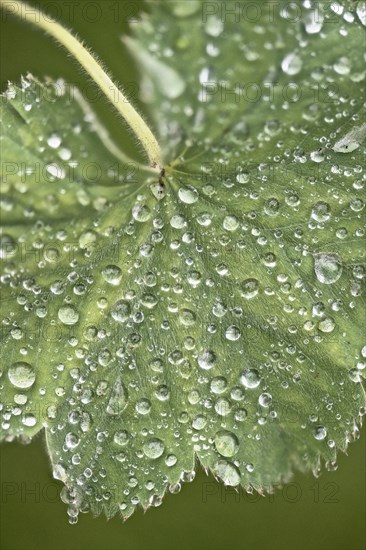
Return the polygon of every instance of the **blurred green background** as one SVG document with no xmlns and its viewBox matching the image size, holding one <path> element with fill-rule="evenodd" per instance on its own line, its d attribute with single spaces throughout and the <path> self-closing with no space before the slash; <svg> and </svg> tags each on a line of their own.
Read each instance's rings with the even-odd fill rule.
<svg viewBox="0 0 366 550">
<path fill-rule="evenodd" d="M 66 506 L 60 501 L 59 494 L 62 484 L 53 480 L 42 436 L 38 437 L 30 445 L 10 444 L 1 446 L 1 524 L 0 545 L 3 550 L 104 549 L 146 550 L 155 549 L 228 549 L 363 550 L 366 546 L 366 511 L 365 436 L 351 446 L 348 457 L 341 455 L 337 472 L 324 472 L 319 479 L 298 474 L 286 488 L 264 498 L 255 495 L 237 494 L 217 483 L 200 470 L 193 484 L 184 484 L 180 495 L 168 495 L 160 508 L 149 510 L 145 517 L 141 510 L 124 524 L 117 517 L 107 522 L 103 517 L 94 519 L 89 515 L 81 515 L 77 526 L 70 526 L 67 521 Z M 39 77 L 46 75 L 67 80 L 87 89 L 93 106 L 114 138 L 129 153 L 138 159 L 138 152 L 130 136 L 104 100 L 93 101 L 98 92 L 66 53 L 44 34 L 12 17 L 2 15 L 1 25 L 1 88 L 5 90 L 8 80 L 16 81 L 29 71 Z M 115 79 L 131 92 L 134 102 L 143 110 L 136 97 L 138 74 L 120 40 L 121 33 L 128 32 L 128 20 L 137 16 L 142 6 L 141 2 L 107 0 L 96 2 L 85 0 L 74 1 L 30 2 L 42 6 L 78 33 L 105 64 Z"/>
</svg>

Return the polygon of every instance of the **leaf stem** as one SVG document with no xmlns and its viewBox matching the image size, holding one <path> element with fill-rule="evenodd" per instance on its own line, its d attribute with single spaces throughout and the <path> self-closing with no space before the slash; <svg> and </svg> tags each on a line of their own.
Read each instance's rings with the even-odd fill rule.
<svg viewBox="0 0 366 550">
<path fill-rule="evenodd" d="M 44 30 L 66 48 L 87 72 L 107 97 L 134 132 L 146 152 L 152 167 L 157 169 L 160 172 L 163 168 L 163 162 L 160 147 L 154 135 L 143 119 L 137 112 L 128 100 L 126 96 L 122 93 L 104 70 L 100 63 L 83 45 L 72 33 L 50 17 L 45 15 L 42 11 L 19 0 L 0 0 L 0 6 L 12 14 L 26 21 L 31 23 Z"/>
</svg>

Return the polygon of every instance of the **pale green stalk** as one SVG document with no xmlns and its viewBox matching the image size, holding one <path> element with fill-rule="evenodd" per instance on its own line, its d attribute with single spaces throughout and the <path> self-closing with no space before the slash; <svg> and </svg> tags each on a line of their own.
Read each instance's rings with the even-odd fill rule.
<svg viewBox="0 0 366 550">
<path fill-rule="evenodd" d="M 143 119 L 129 102 L 125 95 L 119 90 L 97 60 L 82 44 L 82 43 L 60 24 L 53 20 L 35 7 L 22 2 L 18 0 L 0 0 L 0 6 L 8 11 L 24 20 L 33 24 L 45 31 L 54 38 L 67 49 L 87 72 L 107 97 L 134 132 L 146 152 L 152 167 L 162 170 L 163 165 L 161 151 L 158 143 L 152 132 Z"/>
</svg>

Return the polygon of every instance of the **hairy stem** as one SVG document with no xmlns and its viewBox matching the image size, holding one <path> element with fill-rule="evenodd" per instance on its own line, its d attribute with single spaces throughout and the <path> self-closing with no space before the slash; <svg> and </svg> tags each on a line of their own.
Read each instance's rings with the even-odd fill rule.
<svg viewBox="0 0 366 550">
<path fill-rule="evenodd" d="M 129 102 L 125 95 L 121 92 L 108 75 L 98 61 L 82 44 L 82 43 L 60 24 L 50 18 L 35 7 L 27 5 L 19 0 L 0 0 L 0 6 L 12 14 L 17 16 L 22 19 L 35 25 L 45 31 L 66 48 L 87 72 L 107 97 L 134 132 L 146 152 L 152 167 L 156 168 L 160 171 L 163 166 L 161 151 L 158 143 L 152 132 L 143 119 Z"/>
</svg>

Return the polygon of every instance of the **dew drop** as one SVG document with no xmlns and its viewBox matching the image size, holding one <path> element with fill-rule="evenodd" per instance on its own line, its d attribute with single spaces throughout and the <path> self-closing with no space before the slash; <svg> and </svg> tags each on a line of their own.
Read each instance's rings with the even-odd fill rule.
<svg viewBox="0 0 366 550">
<path fill-rule="evenodd" d="M 272 401 L 272 397 L 271 394 L 267 393 L 263 393 L 259 396 L 258 401 L 259 405 L 265 408 L 267 408 L 271 405 Z"/>
<path fill-rule="evenodd" d="M 224 460 L 220 460 L 214 464 L 213 469 L 214 474 L 221 478 L 225 485 L 230 486 L 236 486 L 240 484 L 240 480 L 241 478 L 240 473 L 238 469 L 235 465 L 230 462 Z"/>
<path fill-rule="evenodd" d="M 324 284 L 332 284 L 338 280 L 341 276 L 342 272 L 342 267 L 341 263 L 340 258 L 337 254 L 324 253 L 320 254 L 314 254 L 314 267 L 316 276 L 319 281 Z"/>
<path fill-rule="evenodd" d="M 20 361 L 15 363 L 9 368 L 8 373 L 8 377 L 10 381 L 15 387 L 25 389 L 30 388 L 34 384 L 36 377 L 35 372 L 32 366 L 28 363 Z"/>
<path fill-rule="evenodd" d="M 115 443 L 120 446 L 124 446 L 128 443 L 129 439 L 129 433 L 125 430 L 121 430 L 123 431 L 118 431 L 114 433 L 113 439 L 114 443 Z"/>
<path fill-rule="evenodd" d="M 198 363 L 201 368 L 205 370 L 207 370 L 211 369 L 214 365 L 216 360 L 216 356 L 214 352 L 210 350 L 206 350 L 198 356 Z"/>
<path fill-rule="evenodd" d="M 239 221 L 236 216 L 229 215 L 224 218 L 223 225 L 224 229 L 228 231 L 235 231 L 239 226 Z"/>
<path fill-rule="evenodd" d="M 151 212 L 149 208 L 145 205 L 138 204 L 133 207 L 132 211 L 132 215 L 135 220 L 139 222 L 145 222 L 150 219 L 151 215 Z"/>
<path fill-rule="evenodd" d="M 314 205 L 311 212 L 311 216 L 315 221 L 320 222 L 324 222 L 329 220 L 330 218 L 330 207 L 328 203 L 321 201 L 320 201 Z"/>
<path fill-rule="evenodd" d="M 139 414 L 144 415 L 149 414 L 151 410 L 151 403 L 148 399 L 144 398 L 141 399 L 137 401 L 135 406 L 136 410 Z"/>
<path fill-rule="evenodd" d="M 34 415 L 33 414 L 27 413 L 22 418 L 22 424 L 28 427 L 32 427 L 36 425 L 37 421 Z"/>
<path fill-rule="evenodd" d="M 148 441 L 144 443 L 143 448 L 144 453 L 147 457 L 152 459 L 156 459 L 162 456 L 163 453 L 165 448 L 164 444 L 160 439 L 156 438 L 153 438 Z"/>
<path fill-rule="evenodd" d="M 231 325 L 226 329 L 225 334 L 225 336 L 227 340 L 232 341 L 236 341 L 240 338 L 241 334 L 241 333 L 240 329 L 236 326 L 235 325 Z"/>
<path fill-rule="evenodd" d="M 179 198 L 183 203 L 188 204 L 192 204 L 198 201 L 199 196 L 197 191 L 194 187 L 188 186 L 187 187 L 183 187 L 179 189 L 178 194 Z"/>
<path fill-rule="evenodd" d="M 242 373 L 240 377 L 240 381 L 243 385 L 245 387 L 249 389 L 253 389 L 258 387 L 260 383 L 261 379 L 259 373 L 256 369 L 248 368 L 250 369 L 247 369 Z"/>
<path fill-rule="evenodd" d="M 281 67 L 284 72 L 289 75 L 294 75 L 298 74 L 301 70 L 302 66 L 302 62 L 301 58 L 295 53 L 293 52 L 289 54 L 282 60 Z"/>
<path fill-rule="evenodd" d="M 54 133 L 50 135 L 51 136 L 47 139 L 47 143 L 51 148 L 56 149 L 60 146 L 61 142 L 61 137 L 55 133 Z"/>
<path fill-rule="evenodd" d="M 118 300 L 114 305 L 111 311 L 111 315 L 113 319 L 119 322 L 124 322 L 129 318 L 131 311 L 130 306 L 128 302 L 124 300 Z"/>
<path fill-rule="evenodd" d="M 314 438 L 317 440 L 323 440 L 325 439 L 327 435 L 327 431 L 325 427 L 321 425 L 318 425 L 314 430 Z"/>
<path fill-rule="evenodd" d="M 114 265 L 107 265 L 102 271 L 102 275 L 105 281 L 112 285 L 113 285 L 117 286 L 120 282 L 122 277 L 122 271 L 118 266 Z"/>
<path fill-rule="evenodd" d="M 241 296 L 247 299 L 251 299 L 255 297 L 258 293 L 259 289 L 259 284 L 258 280 L 253 278 L 248 278 L 250 279 L 247 279 L 241 283 Z"/>
<path fill-rule="evenodd" d="M 237 437 L 233 433 L 223 430 L 216 433 L 215 438 L 215 446 L 217 450 L 222 456 L 230 458 L 234 456 L 237 452 L 239 448 L 239 442 Z"/>
<path fill-rule="evenodd" d="M 58 317 L 61 322 L 66 325 L 73 325 L 77 323 L 79 319 L 79 314 L 75 307 L 70 305 L 63 305 L 58 311 Z"/>
<path fill-rule="evenodd" d="M 115 382 L 113 386 L 110 398 L 107 405 L 106 410 L 107 414 L 114 416 L 121 414 L 126 407 L 128 402 L 128 396 L 127 391 L 125 387 L 121 381 L 120 377 L 118 377 Z"/>
<path fill-rule="evenodd" d="M 16 243 L 12 237 L 10 235 L 6 234 L 2 234 L 1 236 L 0 234 L 0 258 L 2 259 L 6 259 L 12 256 L 16 253 L 16 247 L 17 247 Z"/>
</svg>

